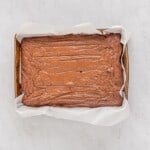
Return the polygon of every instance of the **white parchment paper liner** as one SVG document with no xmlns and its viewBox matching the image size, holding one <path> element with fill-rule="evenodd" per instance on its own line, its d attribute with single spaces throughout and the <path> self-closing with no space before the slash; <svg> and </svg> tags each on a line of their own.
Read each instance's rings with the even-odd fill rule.
<svg viewBox="0 0 150 150">
<path fill-rule="evenodd" d="M 78 121 L 95 125 L 110 126 L 114 125 L 128 118 L 129 114 L 129 106 L 128 102 L 125 97 L 123 92 L 124 84 L 121 89 L 120 88 L 120 93 L 123 98 L 123 101 L 122 106 L 112 107 L 103 107 L 91 108 L 81 107 L 71 108 L 53 107 L 51 106 L 33 107 L 24 106 L 22 102 L 23 94 L 15 98 L 16 106 L 16 111 L 23 117 L 27 117 L 41 115 L 45 115 L 57 118 L 65 119 L 74 121 Z M 76 34 L 94 34 L 94 33 L 98 34 L 102 34 L 99 30 L 96 29 L 93 25 L 89 24 L 82 24 L 70 27 L 65 27 L 59 26 L 59 27 L 47 25 L 35 24 L 31 23 L 29 24 L 23 25 L 21 29 L 18 31 L 17 35 L 17 39 L 20 43 L 24 37 L 34 37 L 38 36 L 55 35 Z M 123 53 L 125 49 L 125 45 L 128 43 L 129 36 L 124 28 L 120 26 L 113 26 L 103 31 L 103 35 L 104 34 L 113 33 L 120 33 L 121 35 L 121 42 L 123 45 Z M 126 79 L 125 70 L 121 59 L 121 62 L 124 74 L 124 83 Z"/>
</svg>

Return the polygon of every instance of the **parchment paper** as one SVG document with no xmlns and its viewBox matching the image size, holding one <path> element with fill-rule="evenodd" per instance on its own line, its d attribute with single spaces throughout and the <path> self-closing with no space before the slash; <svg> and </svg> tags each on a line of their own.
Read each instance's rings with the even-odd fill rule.
<svg viewBox="0 0 150 150">
<path fill-rule="evenodd" d="M 111 126 L 116 124 L 128 118 L 129 114 L 129 106 L 128 101 L 127 101 L 123 92 L 124 84 L 120 90 L 120 94 L 123 98 L 123 101 L 122 106 L 112 107 L 106 107 L 88 108 L 82 107 L 70 108 L 54 107 L 50 106 L 34 107 L 30 107 L 23 105 L 22 100 L 23 94 L 15 98 L 16 106 L 16 111 L 23 117 L 27 117 L 41 115 L 45 115 L 57 118 L 65 119 L 74 121 L 78 121 L 95 125 L 107 126 Z M 101 33 L 97 28 L 92 25 L 88 23 L 69 27 L 55 26 L 36 24 L 31 23 L 29 24 L 23 25 L 17 34 L 17 39 L 20 43 L 24 37 L 34 37 L 38 36 L 55 35 L 76 34 L 94 34 L 94 33 L 98 34 L 119 33 L 121 34 L 121 42 L 123 45 L 123 53 L 125 49 L 125 46 L 129 40 L 129 36 L 124 28 L 120 26 L 115 26 L 108 28 Z M 125 71 L 121 58 L 121 63 L 123 70 L 124 79 L 124 83 L 125 83 L 126 77 Z"/>
</svg>

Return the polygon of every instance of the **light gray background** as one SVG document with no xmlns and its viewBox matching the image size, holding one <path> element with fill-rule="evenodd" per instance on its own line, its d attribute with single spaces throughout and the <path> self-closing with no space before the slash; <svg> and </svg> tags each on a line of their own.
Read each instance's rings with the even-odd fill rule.
<svg viewBox="0 0 150 150">
<path fill-rule="evenodd" d="M 0 0 L 0 150 L 43 150 L 105 150 L 150 150 L 150 60 L 150 21 L 149 17 L 150 11 L 150 0 Z M 131 108 L 131 115 L 129 119 L 116 126 L 110 127 L 97 127 L 85 124 L 74 122 L 59 120 L 46 117 L 25 118 L 20 118 L 16 113 L 14 107 L 14 100 L 13 63 L 14 59 L 13 40 L 14 35 L 20 25 L 30 21 L 62 25 L 72 25 L 87 22 L 92 22 L 98 27 L 104 27 L 112 25 L 122 25 L 128 29 L 131 33 L 131 39 L 129 43 L 130 67 L 130 82 L 129 101 Z"/>
</svg>

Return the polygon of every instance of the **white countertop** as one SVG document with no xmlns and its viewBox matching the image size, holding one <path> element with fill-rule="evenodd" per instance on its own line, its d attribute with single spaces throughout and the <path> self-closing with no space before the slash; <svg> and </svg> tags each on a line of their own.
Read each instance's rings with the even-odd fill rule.
<svg viewBox="0 0 150 150">
<path fill-rule="evenodd" d="M 0 150 L 34 150 L 32 149 L 41 150 L 103 150 L 139 150 L 143 149 L 147 150 L 150 149 L 150 100 L 149 102 L 150 94 L 150 49 L 149 51 L 150 43 L 150 21 L 149 17 L 150 11 L 150 0 L 85 0 L 49 0 L 28 0 L 24 1 L 18 0 L 1 0 L 0 3 Z M 85 22 L 92 22 L 98 27 L 105 27 L 113 25 L 123 25 L 127 30 L 131 32 L 131 39 L 129 43 L 130 67 L 130 77 L 129 102 L 131 109 L 131 114 L 129 119 L 113 127 L 100 127 L 68 121 L 60 120 L 42 116 L 30 118 L 22 118 L 16 114 L 14 107 L 14 85 L 13 76 L 14 66 L 13 62 L 14 60 L 13 37 L 20 25 L 29 21 L 41 23 L 45 23 L 61 25 L 73 25 Z"/>
</svg>

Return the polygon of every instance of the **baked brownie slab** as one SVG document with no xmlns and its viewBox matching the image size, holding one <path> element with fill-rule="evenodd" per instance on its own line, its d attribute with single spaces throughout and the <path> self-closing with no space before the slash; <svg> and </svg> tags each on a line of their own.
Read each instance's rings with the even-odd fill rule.
<svg viewBox="0 0 150 150">
<path fill-rule="evenodd" d="M 25 105 L 32 106 L 44 106 L 48 105 L 51 106 L 74 107 L 89 107 L 112 106 L 120 106 L 122 103 L 122 98 L 119 93 L 120 90 L 123 84 L 123 71 L 121 66 L 121 62 L 122 46 L 120 42 L 121 34 L 116 34 L 100 35 L 96 34 L 90 35 L 84 35 L 80 34 L 74 35 L 68 35 L 52 36 L 40 37 L 24 38 L 21 43 L 21 73 L 22 89 L 24 93 L 23 102 Z"/>
</svg>

